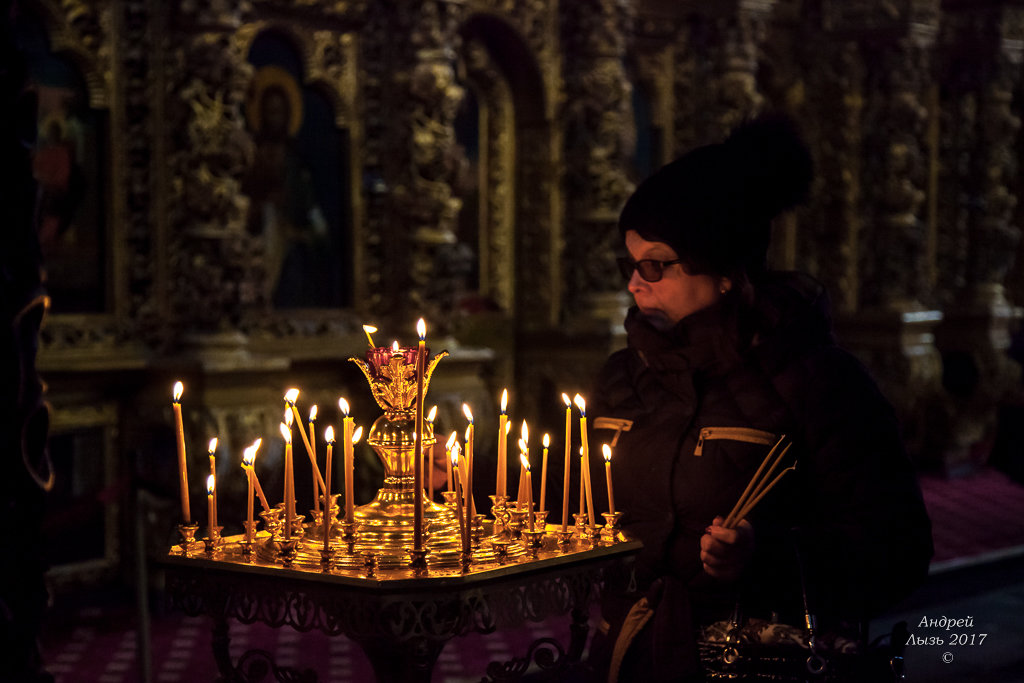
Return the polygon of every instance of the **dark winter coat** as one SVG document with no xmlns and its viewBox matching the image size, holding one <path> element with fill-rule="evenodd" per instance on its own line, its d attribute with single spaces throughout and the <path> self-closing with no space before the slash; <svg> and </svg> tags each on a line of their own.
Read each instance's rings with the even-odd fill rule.
<svg viewBox="0 0 1024 683">
<path fill-rule="evenodd" d="M 825 624 L 862 621 L 904 595 L 923 580 L 932 552 L 930 526 L 911 465 L 905 455 L 893 410 L 862 365 L 833 342 L 827 300 L 821 287 L 807 276 L 776 274 L 760 285 L 751 313 L 738 324 L 733 305 L 723 304 L 690 315 L 666 333 L 653 328 L 635 308 L 627 318 L 628 347 L 611 356 L 592 395 L 588 414 L 631 420 L 630 430 L 620 433 L 612 464 L 617 508 L 623 510 L 622 527 L 645 544 L 638 561 L 638 596 L 660 577 L 687 592 L 695 623 L 727 618 L 738 601 L 747 615 L 768 617 L 775 611 L 799 624 L 803 607 L 797 547 L 804 565 L 811 608 Z M 786 461 L 798 464 L 749 516 L 755 532 L 755 555 L 737 585 L 722 584 L 701 571 L 699 540 L 714 518 L 728 513 L 775 442 L 784 434 L 793 444 Z M 608 433 L 595 432 L 595 440 L 608 441 Z"/>
</svg>

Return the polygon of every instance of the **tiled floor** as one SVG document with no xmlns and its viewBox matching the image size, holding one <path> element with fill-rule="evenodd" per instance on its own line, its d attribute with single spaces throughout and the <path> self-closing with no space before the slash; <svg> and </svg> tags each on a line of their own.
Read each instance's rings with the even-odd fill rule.
<svg viewBox="0 0 1024 683">
<path fill-rule="evenodd" d="M 873 636 L 885 632 L 897 621 L 906 620 L 915 635 L 941 637 L 947 644 L 907 647 L 908 680 L 935 683 L 1024 683 L 1024 560 L 1024 488 L 994 470 L 984 470 L 972 476 L 952 481 L 922 477 L 922 490 L 932 518 L 936 553 L 928 583 L 905 603 L 872 624 Z M 45 660 L 57 683 L 133 683 L 144 680 L 136 638 L 137 611 L 127 587 L 83 597 L 54 616 L 43 640 Z M 292 630 L 232 624 L 230 650 L 234 659 L 255 646 L 273 651 L 276 664 L 314 669 L 322 682 L 339 683 L 373 681 L 372 670 L 358 646 L 343 638 L 329 638 L 318 633 L 300 634 Z M 208 620 L 165 611 L 154 604 L 151 623 L 152 652 L 149 679 L 152 683 L 197 683 L 216 680 Z M 566 642 L 568 623 L 564 620 L 539 624 L 514 632 L 467 636 L 450 642 L 439 657 L 434 682 L 465 683 L 482 679 L 486 663 L 524 655 L 527 644 L 538 638 L 552 636 Z M 975 646 L 947 645 L 953 631 L 921 626 L 922 619 L 973 617 L 971 634 L 986 634 L 984 642 Z"/>
</svg>

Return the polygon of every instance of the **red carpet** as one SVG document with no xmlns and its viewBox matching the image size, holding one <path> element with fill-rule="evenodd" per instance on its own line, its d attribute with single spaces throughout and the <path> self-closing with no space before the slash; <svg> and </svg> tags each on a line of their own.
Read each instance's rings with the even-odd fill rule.
<svg viewBox="0 0 1024 683">
<path fill-rule="evenodd" d="M 986 468 L 969 475 L 950 479 L 922 475 L 920 482 L 926 506 L 932 519 L 935 554 L 933 560 L 933 571 L 946 569 L 1010 553 L 1024 552 L 1024 487 L 997 470 Z"/>
</svg>

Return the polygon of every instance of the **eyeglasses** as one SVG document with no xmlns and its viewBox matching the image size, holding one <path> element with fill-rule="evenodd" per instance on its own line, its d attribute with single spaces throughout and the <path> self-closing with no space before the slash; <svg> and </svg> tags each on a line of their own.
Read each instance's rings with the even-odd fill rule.
<svg viewBox="0 0 1024 683">
<path fill-rule="evenodd" d="M 634 270 L 638 271 L 641 277 L 646 281 L 652 283 L 660 281 L 663 276 L 664 269 L 668 266 L 682 263 L 681 259 L 667 260 L 663 261 L 651 259 L 644 259 L 636 261 L 627 256 L 617 257 L 617 262 L 621 273 L 627 281 L 631 278 Z"/>
</svg>

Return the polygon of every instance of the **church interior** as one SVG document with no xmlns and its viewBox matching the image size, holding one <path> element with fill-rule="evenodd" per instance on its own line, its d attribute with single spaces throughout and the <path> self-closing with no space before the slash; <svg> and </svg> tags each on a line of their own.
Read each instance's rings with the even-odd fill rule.
<svg viewBox="0 0 1024 683">
<path fill-rule="evenodd" d="M 907 606 L 911 621 L 966 593 L 951 577 L 1001 576 L 1024 605 L 1024 588 L 1009 577 L 1024 557 L 1024 336 L 1020 327 L 1024 302 L 1024 173 L 1024 4 L 1014 0 L 224 0 L 4 0 L 1 135 L 3 361 L 3 508 L 12 524 L 0 581 L 5 657 L 38 680 L 85 681 L 46 653 L 53 612 L 86 596 L 126 605 L 136 659 L 116 681 L 157 681 L 150 634 L 162 615 L 160 559 L 175 541 L 178 498 L 172 385 L 183 382 L 182 414 L 189 453 L 202 455 L 216 436 L 221 517 L 239 533 L 246 480 L 238 468 L 244 447 L 260 436 L 269 445 L 257 466 L 267 491 L 280 489 L 280 396 L 295 386 L 323 424 L 338 420 L 337 398 L 346 395 L 356 416 L 380 414 L 352 357 L 366 352 L 370 325 L 379 344 L 415 344 L 417 318 L 426 319 L 430 345 L 448 352 L 430 384 L 439 433 L 461 426 L 464 402 L 474 407 L 479 459 L 494 463 L 502 389 L 512 397 L 511 413 L 540 433 L 560 430 L 563 394 L 586 393 L 606 356 L 624 345 L 623 319 L 631 301 L 616 267 L 619 210 L 639 181 L 689 149 L 718 140 L 759 111 L 783 111 L 799 123 L 816 163 L 810 199 L 773 225 L 770 267 L 807 272 L 828 287 L 838 341 L 866 364 L 895 408 L 932 517 L 936 544 L 930 602 Z M 917 649 L 929 680 L 963 680 L 997 656 L 959 650 L 957 662 L 943 668 L 938 650 Z M 357 446 L 356 498 L 370 499 L 383 471 L 366 444 Z M 1024 633 L 999 613 L 988 651 L 1019 649 Z M 205 498 L 205 475 L 198 465 L 187 482 L 197 501 Z M 442 680 L 481 680 L 486 662 L 479 667 Z M 473 483 L 485 492 L 496 485 L 493 467 Z M 1022 661 L 999 661 L 1001 681 Z"/>
</svg>

